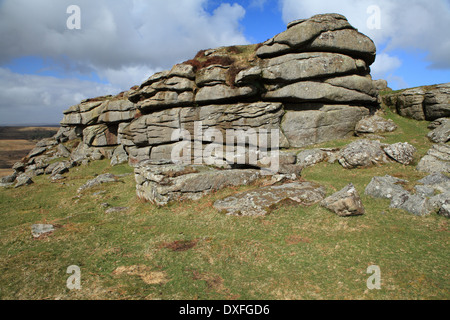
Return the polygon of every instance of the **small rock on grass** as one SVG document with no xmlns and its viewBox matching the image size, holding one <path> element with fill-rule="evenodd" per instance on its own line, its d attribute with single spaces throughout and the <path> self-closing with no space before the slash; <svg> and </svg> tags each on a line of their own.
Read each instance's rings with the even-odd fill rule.
<svg viewBox="0 0 450 320">
<path fill-rule="evenodd" d="M 321 202 L 321 206 L 322 206 L 335 213 L 341 217 L 345 217 L 362 215 L 365 213 L 365 209 L 363 205 L 359 195 L 356 189 L 353 184 L 348 184 L 345 188 L 338 192 L 325 199 Z"/>
<path fill-rule="evenodd" d="M 48 234 L 54 231 L 55 231 L 55 229 L 53 225 L 49 224 L 35 224 L 31 226 L 32 232 L 32 234 L 33 238 L 37 239 L 43 235 Z"/>
</svg>

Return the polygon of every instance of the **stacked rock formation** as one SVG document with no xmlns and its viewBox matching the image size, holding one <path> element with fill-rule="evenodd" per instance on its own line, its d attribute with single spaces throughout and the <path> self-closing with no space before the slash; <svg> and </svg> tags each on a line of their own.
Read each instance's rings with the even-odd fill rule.
<svg viewBox="0 0 450 320">
<path fill-rule="evenodd" d="M 137 167 L 144 161 L 165 161 L 173 159 L 171 154 L 181 137 L 174 138 L 174 132 L 182 132 L 183 139 L 191 142 L 191 158 L 197 164 L 195 157 L 213 144 L 234 145 L 235 141 L 217 141 L 213 135 L 196 135 L 196 129 L 203 133 L 212 128 L 225 135 L 225 131 L 229 129 L 248 131 L 253 129 L 257 139 L 245 141 L 246 150 L 257 141 L 261 141 L 261 132 L 275 129 L 279 134 L 273 137 L 280 148 L 297 148 L 354 135 L 356 124 L 378 107 L 378 91 L 376 82 L 372 81 L 370 74 L 370 66 L 375 60 L 376 49 L 372 40 L 352 27 L 344 16 L 336 14 L 325 14 L 290 23 L 286 31 L 279 34 L 262 44 L 255 45 L 224 47 L 201 51 L 191 60 L 175 65 L 172 69 L 154 74 L 142 84 L 116 96 L 108 96 L 85 100 L 65 111 L 58 134 L 39 149 L 33 150 L 20 167 L 20 172 L 27 171 L 29 165 L 34 165 L 36 175 L 48 171 L 58 178 L 61 171 L 53 167 L 65 169 L 92 160 L 111 158 L 114 164 L 128 161 L 130 165 Z M 280 170 L 288 174 L 298 174 L 295 156 L 292 160 L 287 155 L 288 160 L 281 164 Z M 237 169 L 228 165 L 236 160 L 233 153 L 214 154 L 223 161 L 223 168 Z M 67 160 L 54 163 L 58 156 L 65 156 Z M 62 143 L 66 148 L 63 155 L 56 150 L 62 149 Z M 263 167 L 259 162 L 254 166 Z M 144 169 L 137 172 L 148 172 Z"/>
<path fill-rule="evenodd" d="M 201 122 L 203 132 L 212 127 L 223 132 L 227 129 L 280 129 L 279 144 L 281 148 L 296 148 L 352 135 L 358 122 L 377 106 L 377 90 L 370 76 L 370 65 L 374 62 L 376 49 L 373 42 L 350 25 L 346 18 L 337 14 L 326 14 L 290 23 L 286 31 L 259 45 L 225 47 L 200 51 L 194 59 L 174 66 L 171 70 L 156 73 L 139 86 L 118 95 L 85 100 L 65 111 L 60 131 L 55 138 L 58 143 L 76 139 L 83 140 L 71 154 L 77 160 L 85 158 L 95 160 L 102 157 L 111 158 L 116 149 L 122 159 L 129 157 L 130 165 L 136 165 L 144 160 L 170 160 L 172 150 L 176 143 L 172 138 L 173 130 L 182 129 L 187 130 L 194 141 L 194 122 Z M 201 136 L 202 143 L 206 145 L 213 141 Z"/>
<path fill-rule="evenodd" d="M 343 16 L 335 14 L 314 16 L 310 19 L 297 21 L 289 25 L 287 30 L 261 45 L 232 47 L 201 51 L 194 59 L 175 66 L 172 70 L 155 74 L 129 95 L 129 100 L 136 104 L 140 117 L 134 120 L 119 133 L 133 163 L 148 159 L 156 160 L 167 159 L 173 147 L 171 135 L 175 129 L 183 128 L 194 136 L 192 123 L 202 120 L 203 128 L 233 129 L 280 129 L 280 148 L 301 147 L 347 136 L 353 134 L 357 122 L 368 115 L 377 102 L 377 92 L 373 85 L 369 67 L 374 61 L 376 48 L 371 40 L 354 29 Z"/>
</svg>

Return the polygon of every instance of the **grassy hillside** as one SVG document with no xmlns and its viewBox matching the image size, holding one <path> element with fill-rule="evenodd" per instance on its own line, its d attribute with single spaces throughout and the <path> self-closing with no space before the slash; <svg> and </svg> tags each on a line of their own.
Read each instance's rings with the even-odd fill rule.
<svg viewBox="0 0 450 320">
<path fill-rule="evenodd" d="M 76 189 L 97 174 L 110 172 L 115 174 L 132 173 L 132 169 L 126 165 L 113 167 L 105 160 L 71 170 L 63 184 L 51 184 L 47 176 L 36 177 L 33 185 L 19 189 L 0 190 L 0 299 L 450 299 L 450 285 L 448 263 L 450 254 L 448 220 L 435 214 L 425 217 L 417 217 L 401 210 L 389 209 L 389 201 L 373 199 L 364 195 L 364 189 L 373 176 L 389 174 L 414 181 L 425 176 L 409 166 L 394 163 L 369 169 L 346 170 L 337 164 L 322 164 L 304 171 L 303 178 L 323 184 L 330 195 L 352 181 L 360 193 L 366 209 L 364 217 L 341 218 L 317 205 L 309 208 L 281 206 L 266 217 L 230 217 L 219 213 L 211 207 L 215 200 L 255 186 L 248 186 L 220 191 L 195 202 L 174 203 L 162 209 L 136 199 L 133 174 L 123 177 L 121 182 L 97 187 L 78 195 Z M 417 160 L 432 146 L 426 138 L 427 123 L 401 118 L 387 111 L 387 117 L 393 119 L 400 127 L 397 132 L 385 134 L 385 143 L 409 141 L 419 150 Z M 70 290 L 66 287 L 67 267 L 77 265 L 81 270 L 81 290 Z M 37 223 L 50 223 L 58 226 L 55 232 L 38 240 L 32 239 L 30 226 Z M 370 275 L 366 273 L 369 265 L 378 265 L 381 270 L 381 290 L 368 290 L 366 282 Z M 128 207 L 127 211 L 106 214 L 102 203 L 108 203 L 113 206 Z M 351 139 L 321 145 L 325 146 L 346 145 Z"/>
</svg>

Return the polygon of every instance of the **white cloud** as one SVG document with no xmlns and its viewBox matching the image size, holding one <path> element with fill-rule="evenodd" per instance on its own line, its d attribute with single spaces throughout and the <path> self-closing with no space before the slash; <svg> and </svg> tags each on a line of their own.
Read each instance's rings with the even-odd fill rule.
<svg viewBox="0 0 450 320">
<path fill-rule="evenodd" d="M 381 53 L 376 56 L 376 60 L 372 66 L 371 67 L 371 73 L 374 79 L 384 78 L 387 74 L 390 74 L 397 69 L 402 65 L 402 61 L 397 57 L 393 56 L 391 56 L 385 52 Z"/>
<path fill-rule="evenodd" d="M 56 71 L 68 78 L 75 78 L 81 75 L 88 76 L 95 73 L 110 85 L 71 79 L 60 79 L 35 75 L 23 76 L 1 68 L 0 87 L 0 122 L 29 122 L 44 121 L 58 122 L 62 116 L 60 111 L 85 98 L 119 92 L 141 83 L 155 72 L 169 68 L 173 65 L 193 57 L 198 50 L 233 44 L 248 44 L 247 40 L 242 33 L 239 22 L 245 15 L 245 9 L 237 4 L 221 3 L 212 13 L 205 10 L 208 0 L 98 0 L 94 1 L 86 0 L 0 0 L 0 66 L 5 66 L 11 59 L 30 56 L 41 57 L 53 63 L 46 66 L 47 71 Z M 81 30 L 68 30 L 66 21 L 71 16 L 67 12 L 67 8 L 75 3 L 81 10 Z M 43 114 L 53 115 L 47 120 Z"/>
<path fill-rule="evenodd" d="M 448 32 L 450 25 L 450 4 L 448 0 L 398 0 L 394 1 L 386 0 L 344 0 L 340 1 L 330 0 L 280 0 L 282 5 L 283 18 L 286 23 L 299 18 L 307 18 L 315 14 L 333 12 L 340 13 L 346 16 L 351 24 L 372 38 L 378 46 L 386 45 L 384 52 L 389 52 L 394 49 L 418 49 L 429 53 L 426 58 L 430 63 L 430 68 L 450 68 L 450 39 Z M 367 13 L 367 8 L 372 5 L 380 7 L 381 19 L 381 29 L 370 29 L 367 25 L 367 20 L 371 15 Z"/>
<path fill-rule="evenodd" d="M 94 82 L 75 79 L 61 79 L 49 76 L 25 75 L 14 73 L 9 70 L 4 68 L 0 68 L 0 125 L 11 124 L 56 124 L 60 122 L 62 118 L 62 112 L 72 105 L 77 104 L 83 99 L 106 95 L 119 93 L 119 88 L 109 85 L 101 84 Z"/>
<path fill-rule="evenodd" d="M 245 10 L 238 4 L 222 3 L 211 15 L 204 8 L 208 0 L 154 0 L 150 1 L 138 0 L 129 1 L 115 0 L 79 0 L 75 3 L 81 8 L 81 30 L 69 30 L 65 24 L 70 15 L 66 13 L 67 7 L 75 2 L 72 0 L 4 0 L 0 5 L 0 65 L 14 58 L 33 55 L 52 58 L 56 60 L 67 59 L 77 66 L 79 72 L 96 72 L 106 75 L 142 66 L 150 71 L 163 68 L 168 68 L 174 64 L 191 58 L 198 50 L 225 45 L 249 43 L 240 30 L 239 21 L 245 16 Z M 124 88 L 129 87 L 141 78 L 141 74 L 137 74 Z"/>
</svg>

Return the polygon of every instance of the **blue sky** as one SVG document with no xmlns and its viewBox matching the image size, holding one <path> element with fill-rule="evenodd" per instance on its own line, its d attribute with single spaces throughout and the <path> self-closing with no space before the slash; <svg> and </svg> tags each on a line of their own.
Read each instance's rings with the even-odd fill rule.
<svg viewBox="0 0 450 320">
<path fill-rule="evenodd" d="M 285 30 L 287 22 L 300 18 L 308 18 L 314 14 L 332 12 L 344 14 L 352 25 L 372 38 L 378 47 L 377 60 L 372 67 L 372 75 L 374 79 L 382 78 L 388 80 L 390 87 L 396 89 L 439 83 L 450 82 L 450 0 L 249 0 L 229 1 L 205 0 L 0 0 L 0 106 L 0 125 L 37 124 L 47 124 L 58 123 L 62 117 L 62 111 L 83 99 L 108 94 L 116 94 L 140 83 L 154 73 L 169 68 L 173 65 L 193 57 L 198 50 L 226 45 L 255 43 L 262 42 Z M 66 23 L 70 15 L 66 11 L 69 5 L 78 5 L 81 10 L 81 30 L 68 30 Z M 375 5 L 378 10 L 379 25 L 374 29 L 368 23 L 375 16 L 368 8 Z"/>
</svg>

